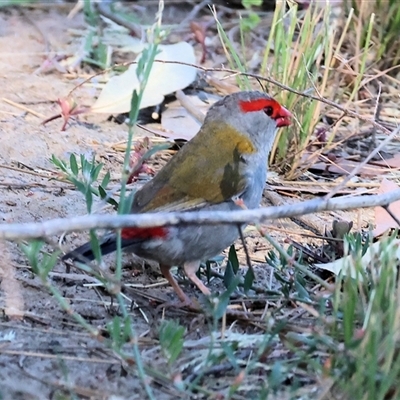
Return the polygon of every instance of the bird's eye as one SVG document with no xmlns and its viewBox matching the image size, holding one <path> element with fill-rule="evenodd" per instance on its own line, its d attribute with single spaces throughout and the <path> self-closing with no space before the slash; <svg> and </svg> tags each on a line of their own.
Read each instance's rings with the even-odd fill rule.
<svg viewBox="0 0 400 400">
<path fill-rule="evenodd" d="M 273 108 L 270 106 L 267 107 L 266 108 L 265 106 L 264 111 L 266 114 L 267 115 L 271 117 L 273 114 Z"/>
</svg>

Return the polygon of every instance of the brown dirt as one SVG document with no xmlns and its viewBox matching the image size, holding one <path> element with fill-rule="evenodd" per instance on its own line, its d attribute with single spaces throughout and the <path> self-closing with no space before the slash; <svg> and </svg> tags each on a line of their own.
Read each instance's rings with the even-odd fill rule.
<svg viewBox="0 0 400 400">
<path fill-rule="evenodd" d="M 26 259 L 15 244 L 1 243 L 0 277 L 2 278 L 0 303 L 3 311 L 0 327 L 0 398 L 5 399 L 26 399 L 63 398 L 109 398 L 113 395 L 131 399 L 145 399 L 142 383 L 131 369 L 127 370 L 116 356 L 101 343 L 90 336 L 68 316 L 32 271 Z M 53 218 L 84 215 L 86 210 L 82 196 L 65 184 L 49 180 L 46 176 L 55 167 L 48 161 L 52 154 L 66 160 L 70 153 L 95 153 L 113 172 L 113 177 L 117 180 L 121 165 L 121 155 L 111 150 L 109 144 L 126 139 L 126 127 L 106 121 L 106 117 L 83 117 L 71 124 L 65 132 L 60 132 L 61 120 L 41 125 L 42 119 L 8 104 L 3 100 L 0 107 L 0 130 L 1 134 L 0 157 L 0 216 L 3 223 L 41 221 Z M 66 95 L 79 81 L 55 71 L 38 74 L 33 73 L 43 62 L 49 51 L 74 53 L 80 45 L 79 41 L 71 40 L 70 29 L 84 29 L 82 18 L 66 19 L 66 9 L 37 9 L 24 10 L 24 15 L 18 10 L 0 10 L 0 76 L 1 98 L 11 100 L 47 117 L 59 112 L 54 100 Z M 159 352 L 156 340 L 155 323 L 163 318 L 176 319 L 186 326 L 188 339 L 208 335 L 210 329 L 202 318 L 179 310 L 156 308 L 146 296 L 155 295 L 168 301 L 176 298 L 168 286 L 161 285 L 152 289 L 138 289 L 126 292 L 127 296 L 141 305 L 142 312 L 135 308 L 131 313 L 137 334 L 142 335 L 140 343 L 143 359 L 157 365 Z M 65 266 L 60 262 L 50 276 L 50 283 L 56 287 L 74 310 L 87 320 L 93 327 L 103 328 L 119 310 L 104 289 L 88 285 L 92 281 L 77 270 L 65 275 Z M 124 260 L 124 282 L 138 285 L 162 282 L 158 270 L 144 269 L 129 255 Z M 248 242 L 255 261 L 262 262 L 268 249 L 263 241 L 256 237 Z M 153 383 L 156 399 L 176 398 L 176 393 L 166 385 Z M 284 220 L 277 226 L 290 230 L 292 238 L 296 239 L 299 228 Z M 87 235 L 70 235 L 67 240 L 68 245 L 81 243 Z M 93 93 L 81 89 L 79 101 L 90 103 Z M 267 274 L 261 265 L 258 269 L 261 284 Z M 288 233 L 273 232 L 278 240 L 283 241 Z M 6 315 L 20 313 L 19 318 Z M 51 44 L 47 50 L 44 38 Z M 55 243 L 59 238 L 51 238 Z"/>
</svg>

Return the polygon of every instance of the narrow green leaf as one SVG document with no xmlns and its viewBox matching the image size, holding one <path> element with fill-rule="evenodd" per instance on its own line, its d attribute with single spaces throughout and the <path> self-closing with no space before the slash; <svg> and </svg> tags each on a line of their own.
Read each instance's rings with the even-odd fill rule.
<svg viewBox="0 0 400 400">
<path fill-rule="evenodd" d="M 92 169 L 91 174 L 92 180 L 93 182 L 97 181 L 98 177 L 100 172 L 103 167 L 103 165 L 104 164 L 100 163 Z"/>
<path fill-rule="evenodd" d="M 40 266 L 39 257 L 40 251 L 44 244 L 44 242 L 40 240 L 36 240 L 26 244 L 20 244 L 20 247 L 23 252 L 27 258 L 35 274 L 40 275 Z"/>
<path fill-rule="evenodd" d="M 100 243 L 98 238 L 94 230 L 90 230 L 90 238 L 91 248 L 97 262 L 100 263 L 101 261 L 102 256 L 101 252 Z"/>
<path fill-rule="evenodd" d="M 129 117 L 129 125 L 132 126 L 134 120 L 135 122 L 136 120 L 136 118 L 135 118 L 138 112 L 140 105 L 140 101 L 139 96 L 136 90 L 137 89 L 135 89 L 132 94 L 131 104 L 130 108 Z"/>
<path fill-rule="evenodd" d="M 68 171 L 68 169 L 65 163 L 65 162 L 58 158 L 54 155 L 53 154 L 50 160 L 53 164 L 54 165 L 62 171 L 62 172 L 67 173 Z"/>
<path fill-rule="evenodd" d="M 122 203 L 122 200 L 119 204 L 119 210 L 118 208 L 119 214 L 126 214 L 130 213 L 131 208 L 133 203 L 133 201 L 136 191 L 132 191 L 124 200 Z"/>
<path fill-rule="evenodd" d="M 214 303 L 215 305 L 214 311 L 213 313 L 215 318 L 218 319 L 222 318 L 222 317 L 226 312 L 226 310 L 230 302 L 230 297 L 232 293 L 236 290 L 240 281 L 240 280 L 236 275 L 227 289 L 222 295 L 218 296 L 218 301 Z"/>
<path fill-rule="evenodd" d="M 234 274 L 235 273 L 236 275 L 239 269 L 239 262 L 234 244 L 233 243 L 230 247 L 228 255 L 228 259 L 231 263 Z"/>
<path fill-rule="evenodd" d="M 53 253 L 49 254 L 44 253 L 42 258 L 41 265 L 42 265 L 41 272 L 41 277 L 42 279 L 47 278 L 49 273 L 54 267 L 58 261 L 58 256 L 59 256 L 61 252 L 59 251 L 54 251 Z"/>
<path fill-rule="evenodd" d="M 79 168 L 77 162 L 75 154 L 72 153 L 70 156 L 70 166 L 72 173 L 76 176 L 78 176 L 79 172 Z"/>
<path fill-rule="evenodd" d="M 147 47 L 143 49 L 143 50 L 137 65 L 136 74 L 139 81 L 142 81 L 145 70 L 146 65 L 149 60 L 150 51 L 149 47 Z"/>
<path fill-rule="evenodd" d="M 101 199 L 106 201 L 109 204 L 113 206 L 115 210 L 117 210 L 119 205 L 117 201 L 109 195 L 106 191 L 102 186 L 99 186 L 98 189 L 98 194 Z"/>
<path fill-rule="evenodd" d="M 87 162 L 86 158 L 84 154 L 80 154 L 80 159 L 81 169 L 83 173 L 86 170 L 87 173 Z"/>
<path fill-rule="evenodd" d="M 86 186 L 80 181 L 76 179 L 71 177 L 70 181 L 76 188 L 79 192 L 85 195 L 87 190 Z"/>
<path fill-rule="evenodd" d="M 224 275 L 223 279 L 224 285 L 226 288 L 230 288 L 229 287 L 235 278 L 236 275 L 235 274 L 233 270 L 232 264 L 228 259 L 226 266 Z"/>
<path fill-rule="evenodd" d="M 99 186 L 98 189 L 100 198 L 103 200 L 107 198 L 108 196 L 107 192 L 106 192 L 102 186 Z"/>
<path fill-rule="evenodd" d="M 164 143 L 152 146 L 151 149 L 147 150 L 143 156 L 142 155 L 142 160 L 146 160 L 148 159 L 156 153 L 170 148 L 173 146 L 173 145 L 174 144 L 166 142 L 168 143 Z"/>
<path fill-rule="evenodd" d="M 263 0 L 242 0 L 242 4 L 245 8 L 249 9 L 253 6 L 261 6 L 263 2 Z"/>
<path fill-rule="evenodd" d="M 93 195 L 90 189 L 87 189 L 85 195 L 86 205 L 88 214 L 90 214 L 92 210 L 93 200 Z"/>
<path fill-rule="evenodd" d="M 241 369 L 240 368 L 237 362 L 236 357 L 234 351 L 235 353 L 234 343 L 228 343 L 222 339 L 221 339 L 220 343 L 221 347 L 230 363 L 237 372 Z"/>
<path fill-rule="evenodd" d="M 252 268 L 248 268 L 248 269 L 245 275 L 244 282 L 244 290 L 246 293 L 252 288 L 254 281 L 255 278 L 254 273 Z"/>
<path fill-rule="evenodd" d="M 308 292 L 305 288 L 299 281 L 297 278 L 294 282 L 295 288 L 298 294 L 301 299 L 305 299 L 309 300 L 310 298 Z"/>
<path fill-rule="evenodd" d="M 103 178 L 103 179 L 100 185 L 101 186 L 105 189 L 106 189 L 110 181 L 110 178 L 111 176 L 109 171 L 107 171 L 107 172 Z"/>
<path fill-rule="evenodd" d="M 167 357 L 169 365 L 172 365 L 179 356 L 183 348 L 185 328 L 173 321 L 166 321 L 164 320 L 161 324 L 159 332 L 159 338 L 161 347 L 164 354 Z"/>
<path fill-rule="evenodd" d="M 123 343 L 123 340 L 121 332 L 121 323 L 122 325 L 121 319 L 119 316 L 115 316 L 111 321 L 106 324 L 106 327 L 111 339 L 112 348 L 115 350 L 120 351 L 121 348 Z"/>
<path fill-rule="evenodd" d="M 212 275 L 212 269 L 210 260 L 207 260 L 205 264 L 205 274 L 207 279 L 207 283 L 211 283 L 210 282 Z"/>
</svg>

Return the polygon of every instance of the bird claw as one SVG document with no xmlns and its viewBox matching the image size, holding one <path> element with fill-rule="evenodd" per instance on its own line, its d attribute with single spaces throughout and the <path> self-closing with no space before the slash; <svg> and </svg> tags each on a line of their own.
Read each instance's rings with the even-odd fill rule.
<svg viewBox="0 0 400 400">
<path fill-rule="evenodd" d="M 245 210 L 247 210 L 248 209 L 245 204 L 243 199 L 241 198 L 233 198 L 232 200 L 235 205 Z"/>
</svg>

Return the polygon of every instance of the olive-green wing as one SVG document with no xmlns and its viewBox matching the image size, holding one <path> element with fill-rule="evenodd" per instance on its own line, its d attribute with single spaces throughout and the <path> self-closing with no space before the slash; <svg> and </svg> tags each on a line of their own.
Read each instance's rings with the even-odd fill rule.
<svg viewBox="0 0 400 400">
<path fill-rule="evenodd" d="M 136 193 L 132 209 L 133 212 L 175 211 L 193 209 L 208 204 L 217 204 L 239 195 L 245 190 L 246 182 L 243 170 L 245 166 L 242 156 L 245 153 L 252 153 L 254 149 L 249 139 L 232 128 L 225 125 L 210 123 L 207 128 L 203 127 L 201 131 L 176 154 L 170 161 L 155 177 Z"/>
</svg>

